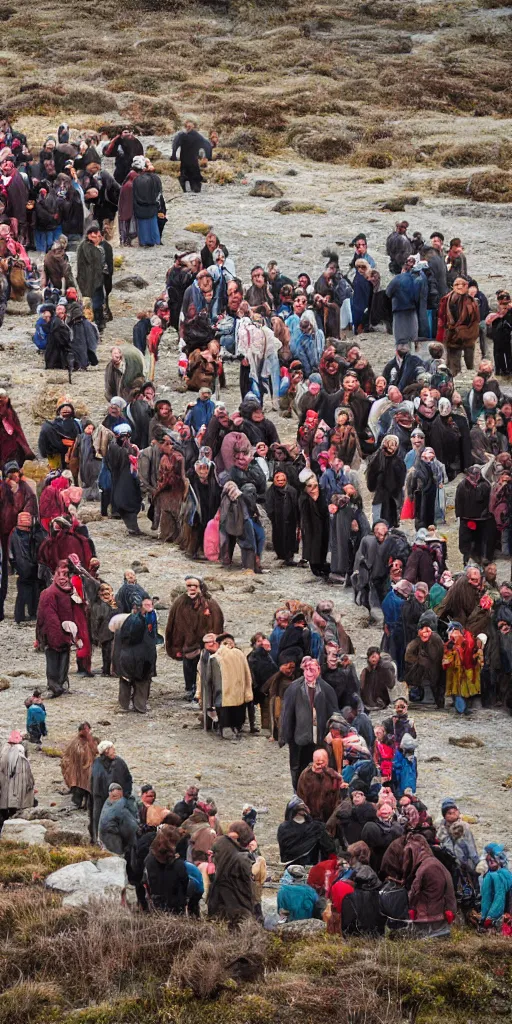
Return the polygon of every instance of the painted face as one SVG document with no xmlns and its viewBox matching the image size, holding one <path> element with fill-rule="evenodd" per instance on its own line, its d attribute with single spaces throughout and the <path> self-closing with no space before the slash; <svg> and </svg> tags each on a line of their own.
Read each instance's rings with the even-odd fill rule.
<svg viewBox="0 0 512 1024">
<path fill-rule="evenodd" d="M 343 387 L 349 394 L 355 392 L 359 386 L 359 383 L 356 377 L 346 376 L 343 380 Z"/>
<path fill-rule="evenodd" d="M 379 664 L 380 660 L 380 654 L 377 652 L 373 652 L 370 656 L 368 660 L 370 665 L 373 667 L 375 667 Z"/>
<path fill-rule="evenodd" d="M 313 772 L 320 774 L 328 767 L 328 753 L 324 750 L 316 750 L 313 754 Z"/>
<path fill-rule="evenodd" d="M 419 636 L 423 642 L 427 642 L 430 638 L 432 634 L 432 629 L 428 626 L 424 626 L 418 630 Z"/>
<path fill-rule="evenodd" d="M 274 476 L 274 485 L 281 489 L 287 485 L 287 478 L 285 473 L 281 472 L 277 472 Z"/>
<path fill-rule="evenodd" d="M 69 592 L 73 589 L 69 577 L 69 572 L 66 566 L 57 565 L 54 575 L 54 582 L 61 590 Z"/>
<path fill-rule="evenodd" d="M 366 802 L 366 798 L 364 793 L 360 791 L 355 791 L 352 795 L 352 801 L 354 806 L 360 806 Z"/>
<path fill-rule="evenodd" d="M 386 525 L 382 523 L 378 523 L 375 527 L 373 532 L 379 543 L 382 543 L 385 539 L 388 533 L 388 529 Z"/>
<path fill-rule="evenodd" d="M 199 580 L 195 578 L 192 578 L 185 581 L 185 585 L 187 594 L 190 598 L 195 598 L 199 594 L 200 590 L 200 585 Z"/>
</svg>

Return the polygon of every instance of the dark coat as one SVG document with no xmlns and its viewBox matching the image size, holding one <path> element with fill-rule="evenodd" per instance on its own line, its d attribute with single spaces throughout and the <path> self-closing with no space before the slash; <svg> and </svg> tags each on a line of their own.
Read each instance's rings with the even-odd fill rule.
<svg viewBox="0 0 512 1024">
<path fill-rule="evenodd" d="M 299 505 L 302 540 L 302 555 L 310 564 L 324 566 L 328 553 L 330 521 L 326 500 L 321 490 L 316 502 L 305 492 L 299 497 Z"/>
<path fill-rule="evenodd" d="M 374 492 L 372 500 L 374 504 L 382 504 L 381 517 L 386 520 L 389 526 L 396 526 L 399 521 L 399 504 L 406 475 L 406 468 L 404 460 L 397 454 L 389 456 L 385 455 L 384 450 L 379 450 L 368 464 L 366 474 L 367 486 L 370 491 Z"/>
<path fill-rule="evenodd" d="M 404 579 L 414 584 L 417 582 L 425 582 L 429 588 L 434 584 L 435 580 L 434 561 L 433 554 L 428 547 L 414 544 L 406 564 L 403 576 Z"/>
<path fill-rule="evenodd" d="M 363 828 L 366 823 L 376 821 L 376 806 L 372 803 L 366 802 L 357 806 L 353 805 L 350 798 L 344 797 L 338 805 L 327 823 L 327 831 L 335 837 L 344 850 L 353 843 L 360 841 Z"/>
<path fill-rule="evenodd" d="M 162 185 L 161 180 L 157 174 L 148 171 L 137 175 L 133 182 L 133 211 L 136 219 L 149 219 L 157 215 L 159 207 L 158 199 L 162 191 Z"/>
<path fill-rule="evenodd" d="M 281 715 L 279 745 L 283 746 L 289 743 L 294 743 L 299 746 L 305 746 L 313 742 L 313 719 L 311 706 L 304 677 L 296 679 L 286 691 Z M 339 711 L 337 697 L 331 686 L 320 677 L 316 681 L 315 689 L 314 706 L 316 713 L 317 739 L 320 744 L 327 732 L 327 723 L 332 714 Z"/>
<path fill-rule="evenodd" d="M 404 851 L 404 874 L 413 880 L 409 885 L 409 908 L 415 911 L 415 920 L 419 922 L 443 921 L 446 910 L 456 914 L 457 906 L 452 879 L 447 869 L 436 858 L 423 836 L 411 836 Z"/>
<path fill-rule="evenodd" d="M 433 632 L 430 638 L 426 643 L 417 635 L 407 646 L 405 653 L 405 661 L 406 667 L 405 678 L 409 686 L 422 686 L 425 682 L 429 682 L 439 707 L 444 705 L 445 675 L 442 663 L 444 652 L 444 645 L 440 636 Z"/>
<path fill-rule="evenodd" d="M 63 321 L 56 316 L 53 316 L 50 325 L 47 344 L 44 353 L 45 369 L 68 369 L 68 365 L 72 365 L 71 342 L 71 334 L 69 326 Z"/>
<path fill-rule="evenodd" d="M 170 913 L 181 914 L 185 912 L 188 885 L 188 875 L 185 863 L 181 858 L 177 857 L 162 862 L 156 858 L 150 850 L 146 858 L 144 866 L 144 876 L 148 886 L 150 899 L 155 909 Z"/>
<path fill-rule="evenodd" d="M 139 479 L 132 474 L 128 447 L 118 445 L 117 441 L 110 441 L 105 458 L 105 464 L 110 471 L 112 479 L 112 505 L 118 511 L 124 513 L 139 513 L 142 502 Z"/>
<path fill-rule="evenodd" d="M 225 835 L 220 837 L 213 843 L 213 853 L 216 870 L 208 896 L 208 916 L 217 917 L 233 922 L 237 922 L 253 914 L 253 893 L 251 863 L 247 854 L 241 850 L 237 842 Z"/>
<path fill-rule="evenodd" d="M 298 502 L 296 489 L 288 484 L 283 488 L 277 488 L 272 484 L 266 493 L 266 510 L 272 525 L 272 542 L 276 555 L 282 559 L 290 559 L 298 550 L 297 530 L 298 520 Z"/>
<path fill-rule="evenodd" d="M 481 592 L 469 583 L 465 575 L 463 575 L 456 580 L 450 588 L 437 610 L 438 618 L 442 619 L 447 622 L 451 620 L 458 621 L 465 627 L 468 618 L 479 603 Z"/>
</svg>

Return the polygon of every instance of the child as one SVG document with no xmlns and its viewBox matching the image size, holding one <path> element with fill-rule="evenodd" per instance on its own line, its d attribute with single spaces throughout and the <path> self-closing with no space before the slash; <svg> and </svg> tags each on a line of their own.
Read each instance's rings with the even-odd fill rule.
<svg viewBox="0 0 512 1024">
<path fill-rule="evenodd" d="M 32 697 L 26 699 L 25 704 L 27 708 L 26 726 L 29 738 L 29 741 L 40 746 L 42 737 L 47 736 L 46 719 L 46 710 L 41 698 L 41 693 L 38 689 L 34 689 Z"/>
<path fill-rule="evenodd" d="M 376 725 L 374 731 L 375 735 L 374 760 L 379 770 L 383 783 L 391 781 L 392 771 L 392 765 L 395 748 L 391 737 L 389 737 L 383 725 Z"/>
<path fill-rule="evenodd" d="M 418 742 L 409 734 L 405 733 L 402 738 L 399 750 L 397 750 L 393 759 L 392 770 L 392 787 L 397 799 L 404 795 L 405 790 L 410 790 L 414 795 L 417 785 L 417 759 L 414 752 Z"/>
</svg>

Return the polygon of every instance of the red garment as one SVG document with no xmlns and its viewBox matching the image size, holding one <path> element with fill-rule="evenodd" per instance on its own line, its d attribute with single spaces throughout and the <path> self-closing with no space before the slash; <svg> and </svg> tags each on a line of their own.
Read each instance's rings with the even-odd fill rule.
<svg viewBox="0 0 512 1024">
<path fill-rule="evenodd" d="M 6 239 L 8 240 L 2 239 L 0 242 L 0 258 L 5 258 L 9 256 L 14 256 L 24 262 L 26 269 L 31 273 L 31 262 L 23 245 L 12 238 Z"/>
<path fill-rule="evenodd" d="M 390 779 L 392 774 L 392 763 L 394 755 L 394 751 L 393 746 L 375 740 L 374 755 L 375 762 L 379 769 L 383 779 Z"/>
<path fill-rule="evenodd" d="M 337 858 L 334 854 L 326 860 L 322 861 L 311 867 L 307 879 L 307 883 L 317 891 L 320 895 L 324 895 L 326 891 L 325 883 L 327 874 L 331 873 L 327 890 L 329 890 L 333 874 L 336 870 Z"/>
<path fill-rule="evenodd" d="M 354 886 L 348 882 L 341 879 L 332 885 L 329 895 L 333 908 L 337 913 L 341 915 L 343 899 L 354 891 Z"/>
<path fill-rule="evenodd" d="M 21 467 L 26 459 L 31 459 L 35 457 L 27 441 L 18 417 L 11 405 L 8 398 L 5 409 L 0 415 L 0 469 L 9 461 L 16 460 Z"/>
<path fill-rule="evenodd" d="M 93 555 L 89 542 L 86 537 L 72 531 L 60 531 L 40 544 L 38 555 L 38 560 L 50 568 L 54 573 L 60 560 L 66 560 L 72 554 L 77 554 L 83 567 L 88 571 L 90 562 Z"/>
<path fill-rule="evenodd" d="M 47 646 L 55 650 L 62 650 L 72 645 L 72 636 L 62 629 L 62 622 L 67 621 L 76 621 L 75 611 L 78 607 L 71 599 L 71 592 L 64 591 L 53 582 L 47 589 L 42 592 L 39 603 L 37 617 L 37 636 Z"/>
<path fill-rule="evenodd" d="M 18 489 L 15 494 L 11 489 L 7 481 L 0 483 L 0 536 L 4 538 L 8 537 L 17 524 L 17 517 L 20 512 L 28 512 L 32 515 L 37 517 L 37 497 L 25 481 L 21 480 Z"/>
<path fill-rule="evenodd" d="M 162 326 L 154 326 L 149 333 L 147 340 L 147 344 L 150 354 L 154 356 L 156 361 L 158 358 L 158 352 L 159 342 L 163 332 Z"/>
<path fill-rule="evenodd" d="M 130 171 L 121 188 L 119 196 L 118 214 L 119 220 L 130 221 L 133 216 L 133 181 L 137 176 L 137 171 Z"/>
</svg>

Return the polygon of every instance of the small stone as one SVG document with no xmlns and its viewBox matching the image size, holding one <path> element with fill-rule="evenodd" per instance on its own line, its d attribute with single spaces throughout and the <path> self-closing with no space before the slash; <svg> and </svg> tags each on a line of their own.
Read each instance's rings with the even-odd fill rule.
<svg viewBox="0 0 512 1024">
<path fill-rule="evenodd" d="M 207 587 L 210 592 L 215 592 L 224 591 L 225 588 L 222 582 L 214 576 L 203 576 L 203 580 Z"/>
<path fill-rule="evenodd" d="M 293 168 L 289 168 L 284 172 L 286 176 L 295 176 L 299 175 L 297 170 Z"/>
<path fill-rule="evenodd" d="M 300 237 L 305 238 L 311 238 L 314 236 L 310 233 L 300 233 Z"/>
<path fill-rule="evenodd" d="M 241 588 L 241 593 L 254 593 L 256 589 L 255 585 L 254 584 L 250 584 Z"/>
<path fill-rule="evenodd" d="M 280 187 L 275 184 L 275 182 L 268 180 L 256 180 L 249 192 L 249 196 L 268 198 L 277 198 L 282 197 L 284 193 Z"/>
<path fill-rule="evenodd" d="M 202 778 L 202 773 L 198 771 L 198 772 L 195 773 L 194 777 L 199 780 Z"/>
<path fill-rule="evenodd" d="M 147 565 L 137 560 L 136 560 L 131 563 L 131 568 L 137 573 L 149 573 L 149 569 Z"/>
<path fill-rule="evenodd" d="M 123 291 L 131 291 L 135 289 L 144 289 L 150 286 L 148 282 L 138 274 L 131 275 L 128 275 L 115 282 L 113 286 L 115 289 Z"/>
<path fill-rule="evenodd" d="M 508 789 L 512 789 L 512 775 L 510 775 L 501 783 L 502 787 Z"/>
<path fill-rule="evenodd" d="M 0 691 L 9 689 L 11 685 L 10 680 L 3 676 L 0 676 Z"/>
<path fill-rule="evenodd" d="M 99 720 L 97 724 L 104 727 L 107 727 L 111 725 L 111 722 L 108 720 Z"/>
</svg>

